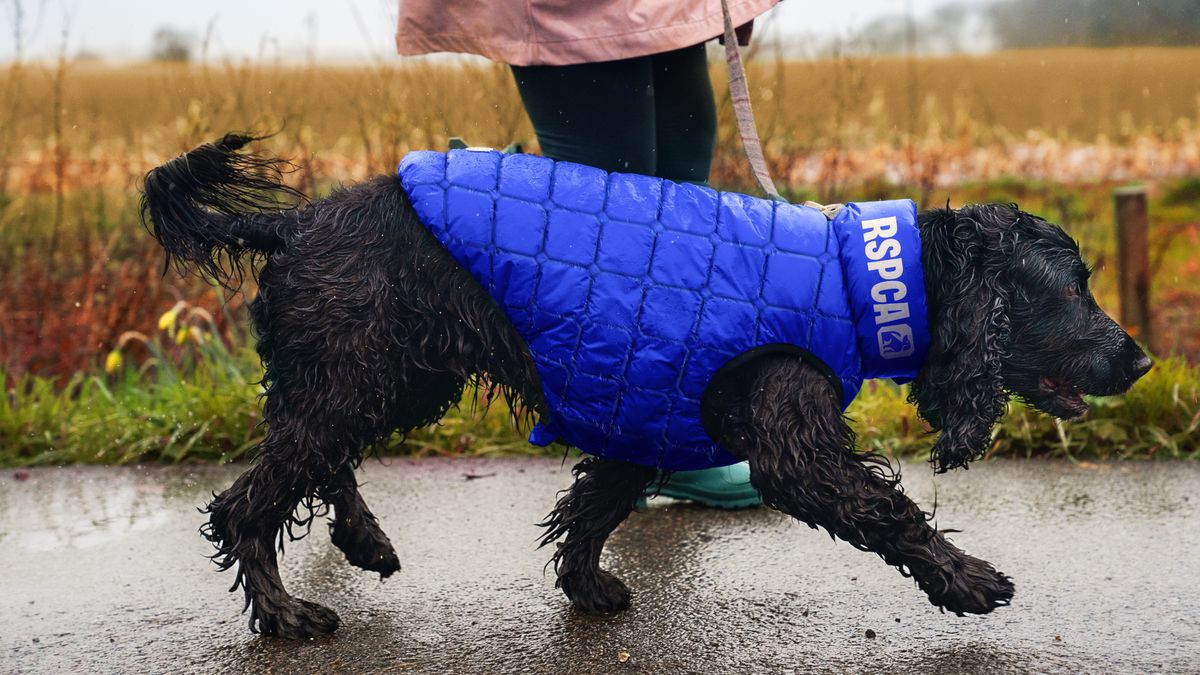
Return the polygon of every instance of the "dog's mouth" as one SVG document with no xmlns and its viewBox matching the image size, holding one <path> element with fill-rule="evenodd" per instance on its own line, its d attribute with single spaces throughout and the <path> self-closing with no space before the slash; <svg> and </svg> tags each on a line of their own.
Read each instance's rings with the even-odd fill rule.
<svg viewBox="0 0 1200 675">
<path fill-rule="evenodd" d="M 1030 402 L 1044 412 L 1064 420 L 1073 421 L 1080 419 L 1085 416 L 1089 409 L 1088 404 L 1082 398 L 1082 391 L 1068 380 L 1059 377 L 1043 376 L 1038 380 L 1038 396 Z"/>
</svg>

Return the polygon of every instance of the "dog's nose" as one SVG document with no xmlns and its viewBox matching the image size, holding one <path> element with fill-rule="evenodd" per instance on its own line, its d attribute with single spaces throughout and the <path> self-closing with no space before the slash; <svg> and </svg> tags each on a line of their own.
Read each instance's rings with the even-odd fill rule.
<svg viewBox="0 0 1200 675">
<path fill-rule="evenodd" d="M 1140 378 L 1152 369 L 1152 361 L 1148 355 L 1142 353 L 1134 364 L 1134 370 L 1136 378 Z"/>
</svg>

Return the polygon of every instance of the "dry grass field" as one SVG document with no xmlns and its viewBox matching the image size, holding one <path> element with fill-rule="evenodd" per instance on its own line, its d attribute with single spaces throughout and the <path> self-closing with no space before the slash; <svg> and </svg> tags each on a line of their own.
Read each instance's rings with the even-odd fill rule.
<svg viewBox="0 0 1200 675">
<path fill-rule="evenodd" d="M 930 125 L 959 123 L 1021 135 L 1031 130 L 1091 141 L 1101 134 L 1116 140 L 1145 129 L 1170 130 L 1182 120 L 1195 121 L 1200 108 L 1200 48 L 1130 48 L 1031 50 L 908 60 L 899 56 L 776 62 L 760 58 L 752 63 L 751 80 L 762 133 L 787 148 L 803 148 L 838 136 L 847 141 L 846 126 L 871 134 L 862 141 L 888 139 L 905 132 L 925 133 Z M 310 128 L 314 141 L 326 149 L 347 138 L 360 140 L 359 127 L 399 125 L 431 135 L 430 143 L 446 132 L 479 137 L 481 143 L 501 143 L 529 131 L 506 66 L 396 61 L 374 66 L 343 67 L 154 63 L 114 67 L 92 62 L 66 63 L 59 99 L 68 142 L 79 148 L 110 141 L 140 142 L 151 132 L 188 117 L 194 102 L 204 107 L 200 114 L 219 127 L 261 120 L 286 120 L 290 128 Z M 6 133 L 25 138 L 45 138 L 52 134 L 57 64 L 28 65 L 0 74 L 6 100 L 19 79 L 21 116 L 6 121 Z M 724 80 L 723 65 L 713 69 L 719 89 Z"/>
<path fill-rule="evenodd" d="M 944 155 L 939 185 L 1004 176 L 1030 178 L 1019 171 L 1033 167 L 1046 180 L 1162 177 L 1193 174 L 1200 162 L 1196 149 L 1200 132 L 1200 48 L 1038 50 L 911 60 L 897 57 L 832 59 L 808 62 L 754 61 L 751 78 L 760 130 L 774 163 L 799 183 L 879 177 L 903 183 L 928 177 L 927 154 Z M 475 144 L 500 146 L 533 138 L 507 68 L 497 65 L 394 62 L 351 68 L 153 63 L 116 67 L 85 63 L 12 66 L 0 75 L 0 159 L 4 164 L 2 192 L 53 189 L 56 162 L 70 185 L 120 185 L 122 178 L 226 129 L 251 127 L 279 131 L 278 142 L 319 166 L 321 179 L 347 180 L 390 165 L 409 148 L 442 147 L 449 135 L 463 136 Z M 736 149 L 728 102 L 722 104 L 721 148 Z M 835 164 L 858 168 L 858 174 L 825 167 L 826 177 L 817 168 Z M 724 93 L 722 68 L 713 67 L 718 91 Z"/>
<path fill-rule="evenodd" d="M 0 72 L 0 345 L 0 379 L 9 395 L 0 407 L 0 439 L 21 439 L 17 462 L 77 461 L 64 442 L 86 454 L 122 415 L 133 415 L 145 449 L 127 454 L 128 438 L 94 461 L 122 461 L 165 455 L 153 434 L 182 456 L 237 457 L 254 439 L 253 390 L 207 399 L 212 412 L 205 429 L 179 437 L 169 421 L 208 392 L 253 372 L 241 295 L 227 299 L 201 282 L 161 275 L 161 255 L 138 224 L 136 188 L 145 170 L 232 128 L 275 132 L 264 145 L 298 165 L 290 180 L 309 194 L 389 170 L 412 148 L 444 148 L 450 135 L 497 148 L 519 140 L 534 152 L 537 145 L 505 66 L 420 61 L 339 68 L 251 64 L 10 64 Z M 939 58 L 846 58 L 790 63 L 759 55 L 749 72 L 758 122 L 776 178 L 791 198 L 831 201 L 909 196 L 924 205 L 1012 200 L 1067 227 L 1096 266 L 1096 294 L 1105 307 L 1116 308 L 1111 189 L 1124 182 L 1142 182 L 1149 186 L 1156 350 L 1195 361 L 1200 355 L 1200 48 L 1035 50 Z M 1007 437 L 1024 435 L 1013 451 L 1038 453 L 1049 441 L 1069 455 L 1105 434 L 1125 434 L 1134 453 L 1194 454 L 1200 414 L 1200 367 L 1176 361 L 1135 410 L 1117 411 L 1074 440 L 1019 414 Z M 884 449 L 917 447 L 921 434 L 894 391 L 882 388 L 863 400 L 864 432 Z M 720 106 L 719 141 L 712 182 L 718 187 L 754 191 L 740 151 L 725 90 L 723 65 L 712 68 Z M 221 344 L 188 351 L 197 333 L 161 335 L 158 317 L 181 300 L 201 311 L 204 336 Z M 428 436 L 431 446 L 471 444 L 460 420 Z M 117 374 L 105 375 L 103 360 L 119 344 L 124 364 Z M 516 448 L 521 443 L 493 429 L 486 447 Z M 240 416 L 225 421 L 221 409 L 240 405 Z M 1137 424 L 1156 419 L 1153 434 Z M 66 424 L 76 413 L 92 421 Z"/>
</svg>

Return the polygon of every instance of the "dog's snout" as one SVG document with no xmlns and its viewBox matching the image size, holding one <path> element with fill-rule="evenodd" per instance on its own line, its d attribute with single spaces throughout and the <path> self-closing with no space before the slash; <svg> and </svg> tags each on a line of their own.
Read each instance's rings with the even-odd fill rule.
<svg viewBox="0 0 1200 675">
<path fill-rule="evenodd" d="M 1133 364 L 1135 379 L 1139 379 L 1151 370 L 1153 363 L 1149 356 L 1142 352 Z"/>
</svg>

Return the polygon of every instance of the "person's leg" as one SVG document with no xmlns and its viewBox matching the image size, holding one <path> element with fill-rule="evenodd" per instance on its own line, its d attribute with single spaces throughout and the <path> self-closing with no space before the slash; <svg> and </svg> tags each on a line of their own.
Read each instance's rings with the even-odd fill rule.
<svg viewBox="0 0 1200 675">
<path fill-rule="evenodd" d="M 708 69 L 705 44 L 697 45 L 652 56 L 652 67 L 655 111 L 657 160 L 656 175 L 670 180 L 682 182 L 707 183 L 712 159 L 716 133 L 716 107 Z"/>
<path fill-rule="evenodd" d="M 538 138 L 542 154 L 553 159 L 589 165 L 608 171 L 654 175 L 656 168 L 655 145 L 655 100 L 650 56 L 614 61 L 563 66 L 512 66 L 514 79 Z"/>
<path fill-rule="evenodd" d="M 655 175 L 676 181 L 707 182 L 715 136 L 716 113 L 703 44 L 647 57 L 607 62 L 562 66 L 512 66 L 514 78 L 545 157 L 598 167 L 605 170 Z M 743 463 L 711 470 L 677 473 L 650 492 L 721 508 L 740 508 L 760 505 L 761 499 L 749 481 L 749 469 Z"/>
<path fill-rule="evenodd" d="M 660 496 L 689 501 L 709 507 L 732 510 L 762 506 L 762 498 L 759 492 L 751 483 L 749 465 L 744 461 L 731 465 L 701 470 L 681 471 L 664 474 L 645 490 L 645 497 L 651 498 Z M 639 504 L 640 509 L 645 504 Z"/>
<path fill-rule="evenodd" d="M 656 175 L 673 181 L 707 183 L 711 164 L 716 133 L 716 107 L 708 69 L 705 44 L 700 44 L 652 56 L 656 128 L 657 167 Z M 697 471 L 675 472 L 659 485 L 652 486 L 648 493 L 688 500 L 712 507 L 732 509 L 759 506 L 763 501 L 751 483 L 748 464 L 744 462 L 729 466 Z"/>
</svg>

